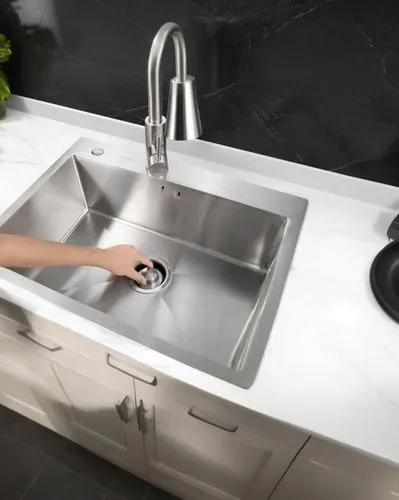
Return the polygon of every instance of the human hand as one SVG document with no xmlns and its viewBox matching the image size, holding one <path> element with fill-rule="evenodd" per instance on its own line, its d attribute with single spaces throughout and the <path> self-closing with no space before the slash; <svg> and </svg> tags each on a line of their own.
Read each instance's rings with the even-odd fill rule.
<svg viewBox="0 0 399 500">
<path fill-rule="evenodd" d="M 117 276 L 126 276 L 141 284 L 145 284 L 146 282 L 145 278 L 136 271 L 135 268 L 139 263 L 152 268 L 153 264 L 148 258 L 143 255 L 132 245 L 118 245 L 102 250 L 101 250 L 99 266 Z"/>
</svg>

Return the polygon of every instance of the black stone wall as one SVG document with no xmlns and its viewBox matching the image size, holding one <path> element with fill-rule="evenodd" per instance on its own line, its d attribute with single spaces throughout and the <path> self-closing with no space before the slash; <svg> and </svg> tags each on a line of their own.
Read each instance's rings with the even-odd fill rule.
<svg viewBox="0 0 399 500">
<path fill-rule="evenodd" d="M 15 93 L 141 124 L 146 114 L 146 63 L 152 39 L 157 29 L 166 21 L 175 21 L 182 25 L 188 46 L 189 72 L 196 76 L 205 139 L 223 144 L 399 186 L 399 0 L 0 0 L 0 30 L 11 38 L 14 48 L 13 57 L 6 69 Z M 168 50 L 165 77 L 173 74 L 173 52 Z"/>
</svg>

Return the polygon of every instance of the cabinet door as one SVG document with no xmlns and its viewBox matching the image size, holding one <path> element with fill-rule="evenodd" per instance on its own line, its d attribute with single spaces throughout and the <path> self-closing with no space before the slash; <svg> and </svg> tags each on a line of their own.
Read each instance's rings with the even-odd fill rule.
<svg viewBox="0 0 399 500">
<path fill-rule="evenodd" d="M 312 437 L 288 471 L 272 496 L 270 500 L 393 500 L 399 498 L 399 469 L 364 455 L 359 454 L 346 448 L 327 442 Z"/>
<path fill-rule="evenodd" d="M 27 348 L 17 339 L 13 339 L 10 335 L 16 335 L 20 325 L 11 321 L 0 319 L 0 403 L 38 422 L 59 432 L 64 433 L 66 428 L 66 414 L 63 407 L 60 403 L 60 390 L 53 372 L 47 362 Z"/>
<path fill-rule="evenodd" d="M 275 436 L 267 434 L 267 426 L 264 434 L 246 428 L 240 420 L 240 414 L 232 407 L 199 395 L 194 389 L 191 397 L 188 391 L 181 399 L 179 391 L 170 387 L 163 387 L 161 380 L 158 387 L 152 387 L 135 380 L 137 404 L 142 406 L 144 437 L 150 477 L 153 482 L 185 499 L 264 500 L 281 477 L 299 448 L 301 443 L 287 445 Z"/>
<path fill-rule="evenodd" d="M 138 428 L 136 407 L 135 402 L 133 380 L 129 377 L 122 383 L 112 383 L 112 378 L 109 384 L 103 381 L 99 370 L 98 376 L 85 373 L 69 366 L 56 363 L 52 363 L 52 367 L 65 395 L 64 404 L 68 413 L 70 430 L 77 442 L 117 464 L 141 476 L 146 476 L 147 472 L 142 434 Z"/>
</svg>

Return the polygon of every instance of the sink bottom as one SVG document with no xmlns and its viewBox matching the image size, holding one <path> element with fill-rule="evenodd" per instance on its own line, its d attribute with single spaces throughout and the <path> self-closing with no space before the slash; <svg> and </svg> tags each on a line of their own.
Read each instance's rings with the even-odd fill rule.
<svg viewBox="0 0 399 500">
<path fill-rule="evenodd" d="M 67 296 L 107 314 L 132 327 L 132 339 L 135 335 L 135 329 L 149 336 L 153 336 L 187 351 L 206 357 L 219 364 L 228 365 L 232 354 L 247 321 L 255 307 L 266 271 L 244 265 L 226 257 L 114 218 L 90 211 L 80 221 L 65 241 L 70 244 L 106 247 L 122 243 L 133 244 L 149 257 L 163 259 L 171 270 L 171 278 L 166 287 L 153 294 L 143 294 L 133 289 L 130 279 L 112 277 L 108 272 L 94 268 L 65 268 L 41 270 L 34 276 L 34 280 Z"/>
</svg>

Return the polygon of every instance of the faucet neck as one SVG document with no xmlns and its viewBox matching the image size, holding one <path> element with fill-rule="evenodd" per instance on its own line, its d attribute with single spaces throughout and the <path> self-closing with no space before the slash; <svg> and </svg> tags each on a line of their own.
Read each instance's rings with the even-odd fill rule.
<svg viewBox="0 0 399 500">
<path fill-rule="evenodd" d="M 168 165 L 166 145 L 166 137 L 175 140 L 187 140 L 199 137 L 202 132 L 196 97 L 194 77 L 187 75 L 186 47 L 183 34 L 180 27 L 174 23 L 167 23 L 160 28 L 153 41 L 149 55 L 148 68 L 148 115 L 145 121 L 145 126 L 147 161 L 147 170 L 150 176 L 165 177 L 168 171 Z M 169 37 L 173 38 L 175 53 L 176 75 L 170 82 L 168 120 L 162 115 L 162 101 L 161 68 L 162 58 L 165 45 Z"/>
<path fill-rule="evenodd" d="M 162 97 L 161 74 L 161 67 L 162 57 L 165 45 L 171 35 L 173 38 L 175 54 L 176 78 L 179 82 L 184 82 L 187 78 L 186 46 L 183 34 L 181 28 L 175 23 L 170 22 L 165 24 L 160 28 L 153 41 L 149 55 L 148 66 L 148 108 L 149 122 L 152 124 L 161 124 L 162 120 Z"/>
</svg>

